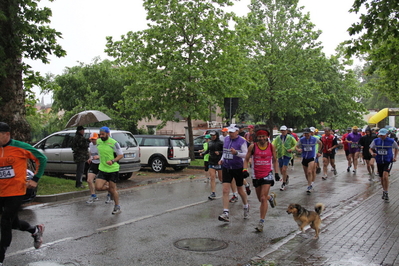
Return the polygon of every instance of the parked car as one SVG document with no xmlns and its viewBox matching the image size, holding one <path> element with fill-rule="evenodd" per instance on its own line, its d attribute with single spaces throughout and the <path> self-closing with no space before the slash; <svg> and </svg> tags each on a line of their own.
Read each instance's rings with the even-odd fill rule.
<svg viewBox="0 0 399 266">
<path fill-rule="evenodd" d="M 76 174 L 76 165 L 73 159 L 73 153 L 71 147 L 71 143 L 77 130 L 64 130 L 51 134 L 33 146 L 47 156 L 48 159 L 45 171 L 46 174 L 54 175 L 71 174 Z M 118 162 L 120 165 L 119 178 L 125 180 L 131 177 L 132 173 L 140 170 L 140 149 L 134 135 L 128 131 L 110 129 L 110 136 L 119 143 L 123 152 L 123 158 Z M 85 131 L 85 138 L 89 138 L 91 132 L 99 132 L 99 128 L 87 128 Z"/>
<path fill-rule="evenodd" d="M 196 159 L 201 159 L 204 157 L 202 156 L 201 156 L 199 151 L 203 149 L 203 144 L 205 140 L 205 135 L 202 135 L 195 138 L 194 139 L 194 154 Z"/>
<path fill-rule="evenodd" d="M 181 170 L 190 165 L 191 160 L 189 156 L 189 149 L 187 145 L 184 137 L 175 136 L 155 135 L 134 135 L 140 145 L 141 157 L 141 166 L 144 167 L 150 166 L 153 171 L 158 172 L 163 172 L 166 167 L 171 167 L 175 170 Z"/>
</svg>

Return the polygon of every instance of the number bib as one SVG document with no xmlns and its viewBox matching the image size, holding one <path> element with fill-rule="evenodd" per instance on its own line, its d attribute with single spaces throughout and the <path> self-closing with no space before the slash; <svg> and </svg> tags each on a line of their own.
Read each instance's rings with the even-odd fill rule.
<svg viewBox="0 0 399 266">
<path fill-rule="evenodd" d="M 351 143 L 351 148 L 353 148 L 354 149 L 359 147 L 360 146 L 356 143 Z"/>
<path fill-rule="evenodd" d="M 3 167 L 0 167 L 0 179 L 6 179 L 15 177 L 15 173 L 13 167 L 11 166 L 7 166 Z"/>
<path fill-rule="evenodd" d="M 305 146 L 303 150 L 306 152 L 312 151 L 312 147 L 310 146 Z"/>
<path fill-rule="evenodd" d="M 224 158 L 226 159 L 230 159 L 229 160 L 233 159 L 233 153 L 232 155 L 229 151 L 228 154 L 227 152 Z"/>
<path fill-rule="evenodd" d="M 377 151 L 378 155 L 381 155 L 386 156 L 388 154 L 386 149 L 378 149 Z"/>
</svg>

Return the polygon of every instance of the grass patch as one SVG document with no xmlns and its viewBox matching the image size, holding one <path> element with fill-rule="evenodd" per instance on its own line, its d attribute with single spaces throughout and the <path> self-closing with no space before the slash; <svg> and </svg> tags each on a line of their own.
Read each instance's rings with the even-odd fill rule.
<svg viewBox="0 0 399 266">
<path fill-rule="evenodd" d="M 204 166 L 204 160 L 202 159 L 195 159 L 193 162 L 193 159 L 190 163 L 191 166 Z"/>
<path fill-rule="evenodd" d="M 80 188 L 76 188 L 75 185 L 76 181 L 75 180 L 56 177 L 47 176 L 43 175 L 40 180 L 38 184 L 38 188 L 37 195 L 48 195 L 77 191 L 81 191 L 84 189 Z"/>
</svg>

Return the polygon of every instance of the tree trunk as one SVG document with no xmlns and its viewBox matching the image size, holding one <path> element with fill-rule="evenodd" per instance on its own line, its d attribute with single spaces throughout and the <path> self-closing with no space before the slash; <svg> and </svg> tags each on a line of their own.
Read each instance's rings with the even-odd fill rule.
<svg viewBox="0 0 399 266">
<path fill-rule="evenodd" d="M 189 155 L 191 159 L 191 160 L 195 160 L 194 149 L 194 142 L 192 126 L 192 120 L 190 115 L 187 119 L 188 134 L 189 138 L 188 140 L 189 146 Z"/>
<path fill-rule="evenodd" d="M 25 103 L 25 93 L 23 88 L 22 75 L 22 64 L 21 60 L 22 56 L 19 47 L 20 38 L 17 35 L 19 31 L 14 29 L 15 28 L 16 20 L 18 20 L 17 14 L 12 12 L 19 9 L 18 1 L 2 1 L 0 5 L 2 11 L 7 19 L 0 20 L 0 30 L 1 34 L 0 43 L 0 48 L 2 48 L 2 53 L 0 53 L 0 121 L 5 122 L 11 127 L 11 137 L 18 140 L 25 141 L 29 141 L 31 137 L 30 134 L 30 127 L 25 118 L 26 114 Z"/>
</svg>

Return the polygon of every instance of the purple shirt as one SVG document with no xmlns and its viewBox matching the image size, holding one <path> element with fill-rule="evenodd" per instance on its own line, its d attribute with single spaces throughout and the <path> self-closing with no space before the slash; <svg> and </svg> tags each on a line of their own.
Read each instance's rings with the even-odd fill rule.
<svg viewBox="0 0 399 266">
<path fill-rule="evenodd" d="M 361 138 L 362 137 L 360 133 L 355 133 L 353 132 L 349 134 L 346 139 L 347 141 L 351 141 L 353 142 L 348 144 L 349 148 L 349 152 L 351 153 L 355 153 L 360 151 L 360 147 L 362 147 L 358 144 Z"/>
</svg>

